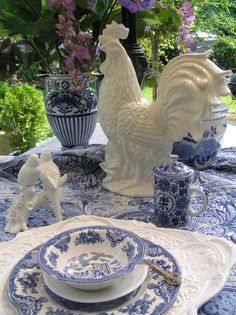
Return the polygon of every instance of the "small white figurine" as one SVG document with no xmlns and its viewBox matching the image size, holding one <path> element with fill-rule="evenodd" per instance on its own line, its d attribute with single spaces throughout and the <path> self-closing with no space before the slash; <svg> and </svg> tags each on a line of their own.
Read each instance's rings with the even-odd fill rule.
<svg viewBox="0 0 236 315">
<path fill-rule="evenodd" d="M 35 189 L 35 184 L 38 179 L 40 175 L 39 164 L 39 159 L 37 154 L 32 154 L 25 163 L 20 170 L 17 180 L 19 184 L 19 192 L 12 205 L 8 210 L 8 218 L 7 216 L 8 221 L 6 226 L 5 231 L 11 233 L 16 233 L 27 230 L 27 221 L 30 214 L 34 207 L 37 200 L 37 197 Z"/>
<path fill-rule="evenodd" d="M 31 154 L 27 161 L 26 162 L 21 168 L 18 175 L 17 182 L 18 182 L 20 186 L 33 186 L 39 178 L 40 174 L 39 163 L 39 158 L 37 154 Z"/>
<path fill-rule="evenodd" d="M 49 151 L 45 151 L 45 152 L 41 154 L 40 161 L 40 180 L 42 181 L 43 185 L 43 191 L 41 195 L 41 196 L 43 200 L 44 196 L 50 201 L 51 201 L 53 210 L 55 214 L 57 222 L 58 221 L 62 221 L 61 207 L 60 204 L 61 195 L 61 191 L 60 187 L 64 184 L 67 179 L 67 175 L 65 174 L 61 177 L 59 169 L 52 159 L 51 154 Z"/>
<path fill-rule="evenodd" d="M 17 181 L 19 185 L 19 192 L 10 208 L 8 209 L 7 222 L 5 230 L 7 232 L 16 234 L 18 232 L 27 230 L 27 224 L 28 218 L 33 209 L 40 205 L 55 212 L 56 220 L 61 221 L 62 219 L 60 203 L 61 195 L 60 187 L 64 184 L 67 179 L 67 175 L 60 177 L 60 172 L 56 164 L 52 160 L 50 152 L 47 151 L 43 153 L 42 152 L 40 160 L 37 154 L 32 154 L 27 160 L 20 170 L 18 176 Z M 39 192 L 36 192 L 35 187 L 35 183 L 40 179 L 43 184 L 43 191 Z M 48 200 L 51 202 L 52 206 L 49 204 Z"/>
</svg>

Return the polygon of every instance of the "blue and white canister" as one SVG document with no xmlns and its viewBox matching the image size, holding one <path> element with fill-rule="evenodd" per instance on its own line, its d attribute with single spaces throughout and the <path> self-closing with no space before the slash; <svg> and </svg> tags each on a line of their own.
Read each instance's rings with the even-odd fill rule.
<svg viewBox="0 0 236 315">
<path fill-rule="evenodd" d="M 223 136 L 226 130 L 227 125 L 226 114 L 228 110 L 228 106 L 224 104 L 220 104 L 212 109 L 212 114 L 210 118 L 202 121 L 202 139 L 198 142 L 193 139 L 190 133 L 180 141 L 173 144 L 173 149 L 172 153 L 177 154 L 182 162 L 186 162 L 191 165 L 200 170 L 208 168 L 214 163 L 217 154 L 223 142 Z"/>
<path fill-rule="evenodd" d="M 51 75 L 45 80 L 46 99 L 45 97 L 46 113 L 50 125 L 55 135 L 59 140 L 63 147 L 72 147 L 89 144 L 88 143 L 95 129 L 97 120 L 97 95 L 95 91 L 88 86 L 81 89 L 76 89 L 72 80 L 69 76 L 63 75 Z"/>
<path fill-rule="evenodd" d="M 188 216 L 198 216 L 207 208 L 207 196 L 201 187 L 193 184 L 194 170 L 180 162 L 175 162 L 164 163 L 153 168 L 154 176 L 154 209 L 156 222 L 158 226 L 173 227 L 180 226 L 184 226 Z M 199 202 L 197 204 L 197 208 L 193 208 L 191 200 L 195 195 L 199 198 Z"/>
</svg>

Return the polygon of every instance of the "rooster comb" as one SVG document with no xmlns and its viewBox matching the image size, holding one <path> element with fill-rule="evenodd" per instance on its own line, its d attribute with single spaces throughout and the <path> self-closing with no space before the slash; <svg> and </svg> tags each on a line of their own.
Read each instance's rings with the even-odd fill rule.
<svg viewBox="0 0 236 315">
<path fill-rule="evenodd" d="M 108 37 L 116 39 L 126 39 L 128 37 L 129 29 L 124 26 L 123 24 L 119 24 L 114 21 L 112 21 L 112 23 L 107 25 L 105 29 L 103 30 L 102 35 L 108 36 Z"/>
</svg>

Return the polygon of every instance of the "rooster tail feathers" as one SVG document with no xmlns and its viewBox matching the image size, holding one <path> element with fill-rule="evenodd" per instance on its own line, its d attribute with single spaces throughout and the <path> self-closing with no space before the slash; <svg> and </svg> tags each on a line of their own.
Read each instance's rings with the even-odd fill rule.
<svg viewBox="0 0 236 315">
<path fill-rule="evenodd" d="M 178 141 L 184 137 L 189 131 L 193 136 L 198 141 L 202 133 L 201 120 L 209 118 L 212 112 L 212 106 L 220 104 L 220 95 L 227 95 L 230 93 L 225 76 L 231 73 L 228 71 L 223 71 L 212 62 L 208 58 L 210 51 L 202 54 L 196 54 L 182 55 L 175 58 L 166 66 L 161 76 L 157 92 L 157 100 L 153 106 L 158 102 L 159 112 L 162 122 L 164 122 L 164 127 L 170 140 L 174 141 Z"/>
</svg>

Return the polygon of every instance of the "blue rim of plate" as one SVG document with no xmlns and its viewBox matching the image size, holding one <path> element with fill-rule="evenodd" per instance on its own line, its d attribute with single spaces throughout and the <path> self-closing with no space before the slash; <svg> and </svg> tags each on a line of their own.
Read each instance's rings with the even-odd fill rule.
<svg viewBox="0 0 236 315">
<path fill-rule="evenodd" d="M 26 254 L 15 266 L 10 273 L 7 283 L 7 293 L 9 301 L 16 310 L 19 315 L 54 315 L 58 314 L 69 315 L 81 315 L 91 311 L 96 312 L 98 311 L 97 315 L 101 315 L 101 310 L 97 310 L 97 303 L 92 304 L 72 302 L 64 299 L 58 296 L 53 296 L 53 293 L 48 291 L 44 283 L 42 286 L 42 271 L 39 266 L 38 261 L 38 255 L 41 246 L 38 246 Z M 141 314 L 150 315 L 162 315 L 171 307 L 177 298 L 180 286 L 171 286 L 157 273 L 150 269 L 146 279 L 140 287 L 127 295 L 121 298 L 108 302 L 100 303 L 106 315 L 127 314 L 125 315 L 137 314 L 142 310 Z M 144 239 L 147 248 L 146 257 L 162 266 L 165 270 L 169 270 L 181 275 L 181 270 L 175 258 L 167 250 L 160 246 Z"/>
<path fill-rule="evenodd" d="M 96 225 L 98 226 L 93 226 L 77 228 L 71 229 L 56 235 L 43 244 L 39 252 L 39 266 L 47 273 L 52 276 L 54 276 L 58 279 L 62 281 L 78 284 L 95 283 L 99 283 L 115 279 L 133 270 L 143 259 L 145 255 L 146 249 L 145 242 L 144 244 L 143 240 L 134 233 L 117 227 L 103 226 Z M 73 233 L 88 230 L 92 230 L 94 229 L 104 231 L 111 231 L 115 232 L 121 236 L 123 241 L 123 237 L 129 237 L 136 244 L 137 248 L 137 252 L 134 256 L 125 267 L 119 269 L 115 272 L 104 277 L 96 279 L 94 278 L 87 278 L 75 279 L 71 277 L 71 276 L 57 270 L 51 268 L 47 263 L 45 256 L 48 247 L 52 246 L 61 240 L 67 237 Z"/>
</svg>

